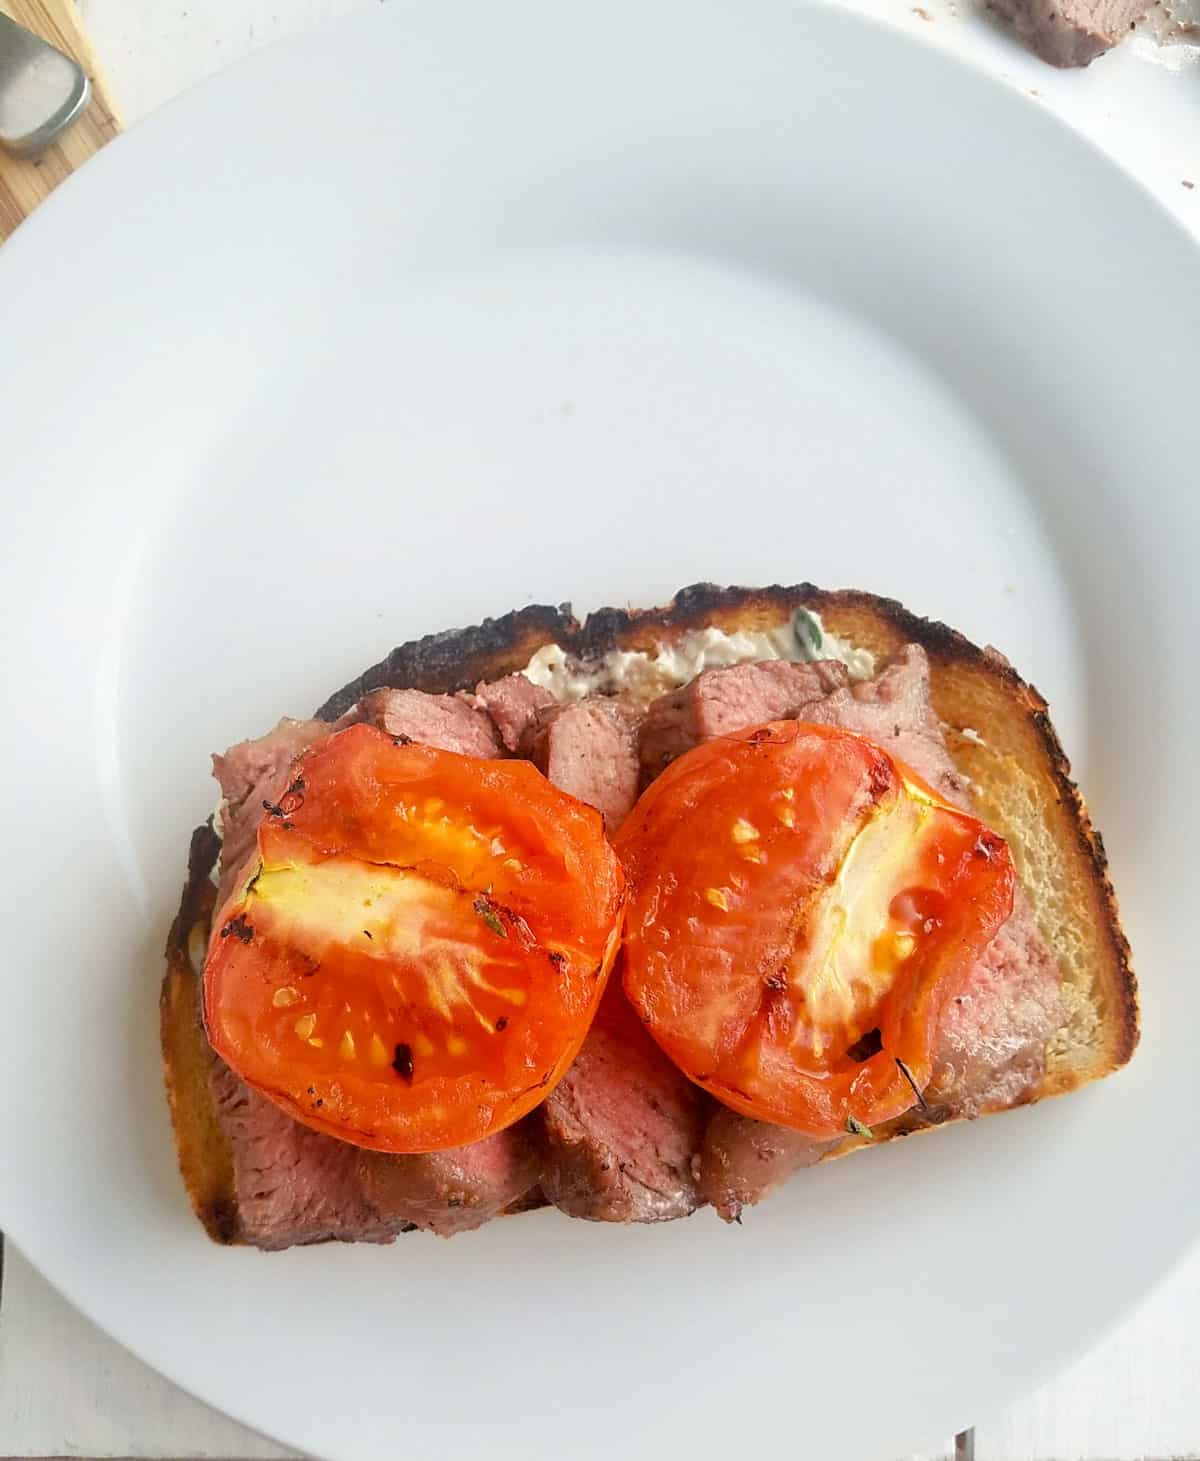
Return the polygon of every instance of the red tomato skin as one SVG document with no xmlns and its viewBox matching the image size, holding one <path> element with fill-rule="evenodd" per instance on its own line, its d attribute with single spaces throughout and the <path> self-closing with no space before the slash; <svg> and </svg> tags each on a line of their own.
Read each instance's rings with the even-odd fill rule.
<svg viewBox="0 0 1200 1461">
<path fill-rule="evenodd" d="M 215 921 L 204 977 L 204 1020 L 212 1047 L 243 1079 L 306 1125 L 357 1145 L 392 1152 L 433 1151 L 476 1141 L 516 1121 L 544 1099 L 575 1056 L 595 1013 L 619 946 L 625 882 L 598 813 L 553 788 L 529 762 L 476 760 L 414 744 L 400 745 L 373 727 L 360 724 L 316 742 L 293 765 L 288 794 L 261 821 L 254 858 Z"/>
<path fill-rule="evenodd" d="M 631 885 L 625 940 L 624 988 L 655 1039 L 682 1071 L 732 1109 L 824 1140 L 891 1119 L 911 1107 L 929 1077 L 937 1027 L 947 1002 L 1011 910 L 1015 875 L 1006 845 L 973 817 L 946 803 L 909 769 L 862 736 L 825 726 L 781 721 L 700 745 L 674 762 L 646 791 L 616 840 Z M 861 891 L 885 946 L 870 941 L 848 972 L 815 959 L 823 909 L 842 910 L 842 882 Z M 891 890 L 873 871 L 898 850 L 905 886 Z M 868 1035 L 880 1043 L 872 1055 L 857 1048 Z M 844 932 L 830 948 L 845 947 Z"/>
</svg>

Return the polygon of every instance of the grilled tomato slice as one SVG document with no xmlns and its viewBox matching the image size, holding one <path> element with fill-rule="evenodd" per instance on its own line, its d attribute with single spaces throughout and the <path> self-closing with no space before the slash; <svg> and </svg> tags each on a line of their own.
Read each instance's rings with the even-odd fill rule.
<svg viewBox="0 0 1200 1461">
<path fill-rule="evenodd" d="M 543 1099 L 574 1057 L 592 1020 L 619 941 L 625 882 L 597 812 L 558 791 L 529 762 L 474 759 L 409 743 L 399 744 L 375 727 L 356 725 L 312 745 L 294 764 L 288 792 L 263 816 L 254 857 L 215 921 L 204 974 L 205 1023 L 213 1049 L 245 1080 L 300 1121 L 356 1145 L 392 1152 L 425 1152 L 475 1141 L 517 1120 Z"/>
<path fill-rule="evenodd" d="M 934 1037 L 942 1010 L 1013 907 L 1014 870 L 1006 843 L 970 815 L 946 803 L 913 772 L 861 736 L 825 726 L 780 721 L 702 744 L 675 761 L 646 791 L 616 839 L 631 884 L 625 943 L 624 988 L 657 1042 L 682 1071 L 730 1108 L 826 1140 L 895 1117 L 915 1103 L 930 1074 Z"/>
</svg>

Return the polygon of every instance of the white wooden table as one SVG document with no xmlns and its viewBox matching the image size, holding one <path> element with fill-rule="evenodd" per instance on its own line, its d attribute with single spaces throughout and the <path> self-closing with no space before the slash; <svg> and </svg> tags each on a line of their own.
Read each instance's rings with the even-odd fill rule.
<svg viewBox="0 0 1200 1461">
<path fill-rule="evenodd" d="M 9 1244 L 0 1299 L 0 1458 L 41 1456 L 278 1458 L 289 1454 L 177 1390 L 111 1342 L 54 1293 Z M 1200 1455 L 1200 1261 L 1198 1250 L 1161 1291 L 1063 1376 L 1009 1408 L 976 1418 L 975 1444 L 978 1461 L 1155 1461 Z M 1157 53 L 1151 41 L 1136 37 L 1084 73 L 1056 73 L 999 40 L 974 0 L 846 0 L 861 9 L 891 16 L 936 42 L 982 61 L 1084 131 L 1145 183 L 1187 227 L 1200 236 L 1200 46 Z M 133 122 L 190 85 L 263 44 L 377 0 L 82 0 L 84 16 L 127 118 Z M 942 1456 L 954 1455 L 954 1440 L 948 1436 Z"/>
</svg>

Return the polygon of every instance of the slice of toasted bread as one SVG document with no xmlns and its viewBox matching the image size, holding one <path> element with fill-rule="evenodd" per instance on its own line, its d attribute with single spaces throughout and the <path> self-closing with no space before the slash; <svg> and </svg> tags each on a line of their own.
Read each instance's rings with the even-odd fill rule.
<svg viewBox="0 0 1200 1461">
<path fill-rule="evenodd" d="M 1139 1037 L 1136 987 L 1099 836 L 1091 824 L 1041 698 L 996 651 L 980 649 L 945 625 L 915 616 L 896 602 L 857 591 L 824 591 L 808 584 L 755 590 L 698 585 L 683 590 L 664 608 L 641 611 L 602 609 L 580 623 L 563 607 L 532 606 L 471 628 L 432 636 L 402 646 L 328 699 L 316 714 L 333 721 L 369 690 L 386 686 L 448 693 L 521 669 L 538 649 L 552 642 L 585 659 L 616 649 L 651 652 L 709 626 L 730 632 L 774 629 L 800 607 L 816 611 L 833 635 L 884 658 L 912 641 L 923 646 L 930 661 L 932 699 L 957 766 L 970 778 L 982 817 L 1009 841 L 1035 917 L 1059 964 L 1068 1017 L 1047 1051 L 1045 1076 L 1022 1095 L 1020 1104 L 1068 1091 L 1111 1072 L 1129 1059 Z M 210 826 L 193 833 L 188 880 L 170 936 L 161 1002 L 163 1056 L 181 1169 L 194 1209 L 215 1241 L 238 1241 L 239 1228 L 230 1152 L 213 1113 L 206 1079 L 213 1057 L 199 1022 L 198 969 L 214 901 L 209 875 L 220 847 Z M 874 1142 L 928 1125 L 913 1116 L 876 1129 Z M 829 1152 L 838 1157 L 867 1143 L 850 1136 Z"/>
</svg>

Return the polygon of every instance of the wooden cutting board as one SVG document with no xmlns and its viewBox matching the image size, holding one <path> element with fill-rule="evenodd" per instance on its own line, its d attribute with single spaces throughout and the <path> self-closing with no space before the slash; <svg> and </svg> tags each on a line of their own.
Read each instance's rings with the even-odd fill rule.
<svg viewBox="0 0 1200 1461">
<path fill-rule="evenodd" d="M 19 160 L 0 149 L 0 242 L 7 238 L 20 222 L 66 177 L 116 135 L 122 126 L 108 86 L 72 0 L 0 0 L 0 10 L 77 60 L 93 83 L 89 108 L 60 139 L 36 159 Z"/>
</svg>

